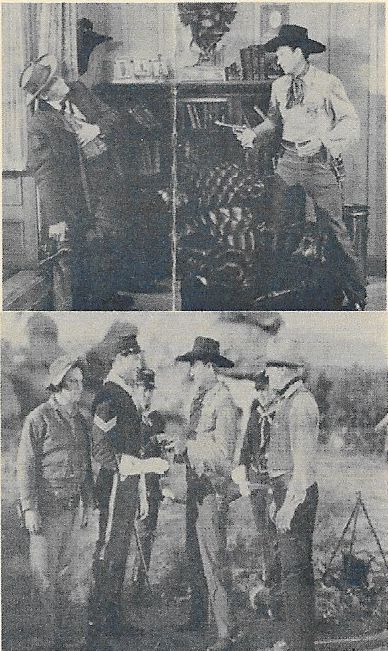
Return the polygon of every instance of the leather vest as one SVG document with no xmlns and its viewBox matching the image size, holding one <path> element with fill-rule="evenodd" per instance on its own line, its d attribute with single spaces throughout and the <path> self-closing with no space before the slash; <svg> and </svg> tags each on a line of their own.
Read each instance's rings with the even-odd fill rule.
<svg viewBox="0 0 388 651">
<path fill-rule="evenodd" d="M 291 476 L 293 469 L 292 449 L 291 444 L 289 417 L 294 399 L 302 393 L 300 392 L 308 393 L 307 388 L 301 385 L 288 397 L 283 398 L 279 404 L 271 426 L 270 439 L 266 452 L 267 460 L 267 466 L 269 474 L 283 474 Z"/>
</svg>

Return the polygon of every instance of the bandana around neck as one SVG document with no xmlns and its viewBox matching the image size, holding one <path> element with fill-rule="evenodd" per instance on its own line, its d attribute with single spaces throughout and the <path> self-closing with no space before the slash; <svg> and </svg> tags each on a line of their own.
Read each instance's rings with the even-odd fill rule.
<svg viewBox="0 0 388 651">
<path fill-rule="evenodd" d="M 291 76 L 291 83 L 289 88 L 287 94 L 286 108 L 289 109 L 296 105 L 302 105 L 304 100 L 304 78 L 309 69 L 309 64 L 307 63 L 299 73 Z"/>
</svg>

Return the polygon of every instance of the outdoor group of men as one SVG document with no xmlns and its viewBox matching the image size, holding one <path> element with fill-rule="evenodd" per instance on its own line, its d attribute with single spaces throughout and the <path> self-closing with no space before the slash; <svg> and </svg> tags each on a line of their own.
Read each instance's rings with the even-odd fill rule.
<svg viewBox="0 0 388 651">
<path fill-rule="evenodd" d="M 219 370 L 235 366 L 231 360 L 221 354 L 218 340 L 197 336 L 192 349 L 175 360 L 188 365 L 193 392 L 186 436 L 167 437 L 161 413 L 150 411 L 156 374 L 145 365 L 144 355 L 135 335 L 119 336 L 111 350 L 109 374 L 94 400 L 91 433 L 79 410 L 83 378 L 81 362 L 63 356 L 52 363 L 47 384 L 52 396 L 27 416 L 22 432 L 17 463 L 21 510 L 30 536 L 30 559 L 34 581 L 45 618 L 40 649 L 66 649 L 66 637 L 62 630 L 61 579 L 79 507 L 82 503 L 81 528 L 87 525 L 92 509 L 99 509 L 99 533 L 93 560 L 93 578 L 89 602 L 89 623 L 84 647 L 89 651 L 109 648 L 109 637 L 142 635 L 142 631 L 123 617 L 122 592 L 131 539 L 134 535 L 138 549 L 133 578 L 140 591 L 146 582 L 161 497 L 160 477 L 167 471 L 172 460 L 186 464 L 187 493 L 186 506 L 186 548 L 190 585 L 190 611 L 188 623 L 181 629 L 202 631 L 208 623 L 209 606 L 214 618 L 218 636 L 210 651 L 227 651 L 235 646 L 237 625 L 231 601 L 231 575 L 226 558 L 228 509 L 232 499 L 249 495 L 259 538 L 263 541 L 263 580 L 270 586 L 274 576 L 280 576 L 286 631 L 284 648 L 293 651 L 314 651 L 314 582 L 312 560 L 312 540 L 318 497 L 314 465 L 318 428 L 318 405 L 303 383 L 303 363 L 297 343 L 281 339 L 268 352 L 265 370 L 255 372 L 257 397 L 253 402 L 246 430 L 241 428 L 241 412 Z M 92 458 L 98 467 L 97 480 L 93 479 Z"/>
</svg>

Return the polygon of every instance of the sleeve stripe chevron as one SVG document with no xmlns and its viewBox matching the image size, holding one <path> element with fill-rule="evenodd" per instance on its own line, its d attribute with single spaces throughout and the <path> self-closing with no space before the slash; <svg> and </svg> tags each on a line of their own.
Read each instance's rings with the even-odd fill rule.
<svg viewBox="0 0 388 651">
<path fill-rule="evenodd" d="M 94 425 L 95 425 L 101 430 L 105 433 L 109 433 L 108 432 L 115 427 L 118 418 L 114 417 L 107 422 L 102 419 L 101 417 L 96 414 L 95 413 L 94 420 Z"/>
</svg>

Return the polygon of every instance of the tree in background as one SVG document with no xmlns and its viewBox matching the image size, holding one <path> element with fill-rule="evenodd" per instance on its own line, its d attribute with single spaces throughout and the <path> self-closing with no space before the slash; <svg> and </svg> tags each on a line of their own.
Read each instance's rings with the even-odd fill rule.
<svg viewBox="0 0 388 651">
<path fill-rule="evenodd" d="M 320 424 L 319 443 L 327 443 L 330 437 L 331 430 L 330 411 L 330 401 L 329 397 L 333 386 L 333 381 L 329 379 L 324 370 L 322 370 L 319 374 L 314 387 L 313 392 L 319 408 L 320 418 Z"/>
<path fill-rule="evenodd" d="M 382 451 L 384 443 L 381 433 L 375 433 L 375 426 L 381 419 L 387 411 L 387 377 L 386 372 L 368 369 L 364 369 L 357 364 L 348 369 L 338 369 L 333 379 L 333 385 L 330 394 L 328 417 L 331 424 L 331 429 L 341 429 L 344 433 L 344 439 L 345 445 L 366 453 Z"/>
</svg>

